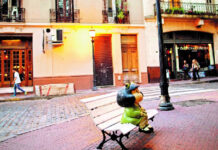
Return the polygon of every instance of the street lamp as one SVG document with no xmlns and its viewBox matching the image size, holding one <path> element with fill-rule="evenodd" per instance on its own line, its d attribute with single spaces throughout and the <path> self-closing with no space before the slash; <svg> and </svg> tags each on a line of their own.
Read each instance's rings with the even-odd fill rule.
<svg viewBox="0 0 218 150">
<path fill-rule="evenodd" d="M 95 68 L 95 64 L 94 49 L 94 45 L 95 31 L 94 29 L 90 29 L 89 32 L 90 38 L 91 36 L 92 47 L 92 51 L 93 65 L 93 86 L 92 90 L 95 91 L 97 90 L 96 83 L 96 77 Z"/>
<path fill-rule="evenodd" d="M 166 76 L 166 64 L 165 53 L 163 49 L 163 35 L 162 37 L 163 32 L 162 25 L 162 21 L 160 9 L 160 0 L 156 0 L 157 19 L 158 29 L 158 35 L 159 47 L 159 51 L 160 69 L 160 83 L 161 95 L 159 107 L 159 110 L 164 110 L 162 111 L 168 110 L 170 110 L 175 109 L 170 101 L 170 97 L 168 91 L 169 84 L 168 84 Z"/>
</svg>

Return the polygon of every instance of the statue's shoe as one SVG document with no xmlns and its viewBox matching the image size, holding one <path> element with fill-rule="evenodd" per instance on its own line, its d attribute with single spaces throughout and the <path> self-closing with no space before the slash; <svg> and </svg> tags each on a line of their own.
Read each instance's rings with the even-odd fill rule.
<svg viewBox="0 0 218 150">
<path fill-rule="evenodd" d="M 151 125 L 147 125 L 147 126 L 153 133 L 154 130 L 152 126 Z"/>
<path fill-rule="evenodd" d="M 153 128 L 149 128 L 147 125 L 144 129 L 140 129 L 139 127 L 139 132 L 150 133 L 154 132 L 153 131 Z"/>
</svg>

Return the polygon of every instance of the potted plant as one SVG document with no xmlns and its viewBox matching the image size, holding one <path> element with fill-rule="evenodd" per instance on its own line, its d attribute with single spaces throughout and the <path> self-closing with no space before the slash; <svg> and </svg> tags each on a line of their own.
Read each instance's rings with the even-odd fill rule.
<svg viewBox="0 0 218 150">
<path fill-rule="evenodd" d="M 171 14 L 172 13 L 172 9 L 169 9 L 169 8 L 165 10 L 165 14 Z"/>
<path fill-rule="evenodd" d="M 121 10 L 119 10 L 119 12 L 117 16 L 118 20 L 119 23 L 123 23 L 123 20 L 125 16 L 124 17 L 124 12 Z"/>
<path fill-rule="evenodd" d="M 181 8 L 173 7 L 172 10 L 172 14 L 184 14 L 185 12 L 183 8 Z"/>
</svg>

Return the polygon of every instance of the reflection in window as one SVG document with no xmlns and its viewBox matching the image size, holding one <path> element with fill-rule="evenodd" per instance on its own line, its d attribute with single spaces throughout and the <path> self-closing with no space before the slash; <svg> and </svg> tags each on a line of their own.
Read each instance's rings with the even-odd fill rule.
<svg viewBox="0 0 218 150">
<path fill-rule="evenodd" d="M 17 6 L 17 0 L 12 0 L 12 6 Z"/>
<path fill-rule="evenodd" d="M 69 16 L 69 14 L 71 10 L 70 4 L 70 0 L 59 0 L 58 3 L 59 12 L 61 16 Z"/>
<path fill-rule="evenodd" d="M 3 0 L 2 3 L 2 9 L 3 9 L 2 13 L 4 14 L 8 14 L 8 0 Z"/>
</svg>

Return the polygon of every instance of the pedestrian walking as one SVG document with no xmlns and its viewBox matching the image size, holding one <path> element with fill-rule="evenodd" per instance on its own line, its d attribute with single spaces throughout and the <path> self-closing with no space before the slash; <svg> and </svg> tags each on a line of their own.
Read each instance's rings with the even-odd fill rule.
<svg viewBox="0 0 218 150">
<path fill-rule="evenodd" d="M 17 93 L 16 92 L 17 88 L 18 89 L 24 93 L 26 96 L 27 94 L 27 92 L 23 90 L 20 86 L 21 80 L 17 69 L 15 68 L 13 69 L 14 79 L 12 84 L 14 84 L 14 92 L 13 96 L 16 96 Z"/>
<path fill-rule="evenodd" d="M 198 79 L 199 81 L 200 77 L 199 74 L 200 66 L 196 59 L 193 59 L 192 62 L 192 67 L 193 75 L 193 79 L 191 80 L 197 80 Z"/>
<path fill-rule="evenodd" d="M 183 79 L 185 80 L 189 78 L 190 78 L 189 73 L 188 75 L 189 69 L 189 65 L 186 61 L 185 59 L 184 62 L 183 67 L 184 75 Z"/>
</svg>

